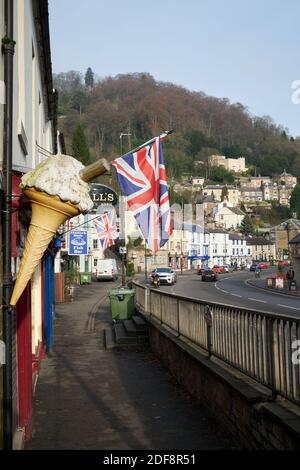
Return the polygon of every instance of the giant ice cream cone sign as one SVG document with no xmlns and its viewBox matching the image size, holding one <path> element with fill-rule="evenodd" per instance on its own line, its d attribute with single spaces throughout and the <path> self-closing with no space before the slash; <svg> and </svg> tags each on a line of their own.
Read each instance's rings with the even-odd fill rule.
<svg viewBox="0 0 300 470">
<path fill-rule="evenodd" d="M 89 196 L 89 181 L 109 170 L 109 165 L 107 161 L 102 159 L 86 167 L 72 157 L 64 155 L 52 156 L 45 160 L 32 171 L 22 176 L 21 188 L 31 202 L 32 215 L 29 229 L 19 270 L 10 302 L 12 306 L 16 304 L 48 246 L 60 225 L 69 219 L 81 213 L 85 213 L 92 209 L 93 203 Z"/>
</svg>

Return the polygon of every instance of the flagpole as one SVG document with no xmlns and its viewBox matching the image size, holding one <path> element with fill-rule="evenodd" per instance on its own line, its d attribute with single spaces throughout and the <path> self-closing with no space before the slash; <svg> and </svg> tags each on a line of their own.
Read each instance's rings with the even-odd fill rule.
<svg viewBox="0 0 300 470">
<path fill-rule="evenodd" d="M 148 274 L 147 271 L 147 242 L 145 238 L 145 249 L 144 253 L 145 259 L 145 281 L 147 281 Z"/>
<path fill-rule="evenodd" d="M 157 138 L 157 136 L 150 139 L 150 140 L 142 144 L 136 148 L 122 155 L 122 153 L 120 158 L 126 157 L 125 156 L 138 151 L 139 150 L 155 141 Z M 172 129 L 167 131 L 166 131 L 159 135 L 158 137 L 161 139 L 173 133 L 175 131 Z"/>
</svg>

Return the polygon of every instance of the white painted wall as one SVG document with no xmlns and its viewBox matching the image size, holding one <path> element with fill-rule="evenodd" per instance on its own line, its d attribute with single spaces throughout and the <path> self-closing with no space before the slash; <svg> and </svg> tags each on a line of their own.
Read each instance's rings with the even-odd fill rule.
<svg viewBox="0 0 300 470">
<path fill-rule="evenodd" d="M 14 81 L 13 85 L 14 105 L 13 134 L 13 169 L 22 172 L 26 172 L 35 167 L 45 157 L 39 153 L 36 145 L 36 141 L 41 146 L 52 152 L 51 124 L 45 114 L 46 108 L 43 95 L 43 73 L 41 73 L 41 67 L 39 55 L 39 47 L 36 34 L 32 8 L 32 2 L 28 0 L 16 0 L 14 6 L 15 10 L 14 25 L 14 38 L 16 42 L 14 60 Z M 28 155 L 24 155 L 19 142 L 18 133 L 21 123 L 23 124 L 28 142 Z M 0 69 L 0 78 L 2 71 L 1 64 L 3 60 L 1 56 Z M 0 14 L 0 31 L 3 19 Z M 0 0 L 0 7 L 5 1 Z M 1 163 L 3 159 L 0 151 Z"/>
</svg>

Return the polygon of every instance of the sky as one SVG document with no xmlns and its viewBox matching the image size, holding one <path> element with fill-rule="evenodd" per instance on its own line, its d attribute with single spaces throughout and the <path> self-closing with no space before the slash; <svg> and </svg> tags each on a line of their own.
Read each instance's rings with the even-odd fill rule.
<svg viewBox="0 0 300 470">
<path fill-rule="evenodd" d="M 53 72 L 57 73 L 75 69 L 84 74 L 89 66 L 99 78 L 125 73 L 148 72 L 158 81 L 170 82 L 193 91 L 201 91 L 211 96 L 227 98 L 232 102 L 239 102 L 248 107 L 249 112 L 258 116 L 269 115 L 279 124 L 288 129 L 291 135 L 300 136 L 300 29 L 299 25 L 300 11 L 300 0 L 96 0 L 49 0 L 51 48 Z"/>
</svg>

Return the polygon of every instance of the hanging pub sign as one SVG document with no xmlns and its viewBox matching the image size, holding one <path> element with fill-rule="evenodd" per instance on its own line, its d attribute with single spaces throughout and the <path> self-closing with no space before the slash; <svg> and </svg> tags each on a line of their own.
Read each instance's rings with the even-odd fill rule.
<svg viewBox="0 0 300 470">
<path fill-rule="evenodd" d="M 88 253 L 88 240 L 87 231 L 85 230 L 72 230 L 69 235 L 69 255 L 87 255 Z"/>
<path fill-rule="evenodd" d="M 96 210 L 99 205 L 104 204 L 110 204 L 114 206 L 116 205 L 118 201 L 118 197 L 115 191 L 111 188 L 105 185 L 98 183 L 91 183 L 90 186 L 89 184 L 90 188 L 89 194 L 94 204 L 93 210 Z"/>
</svg>

